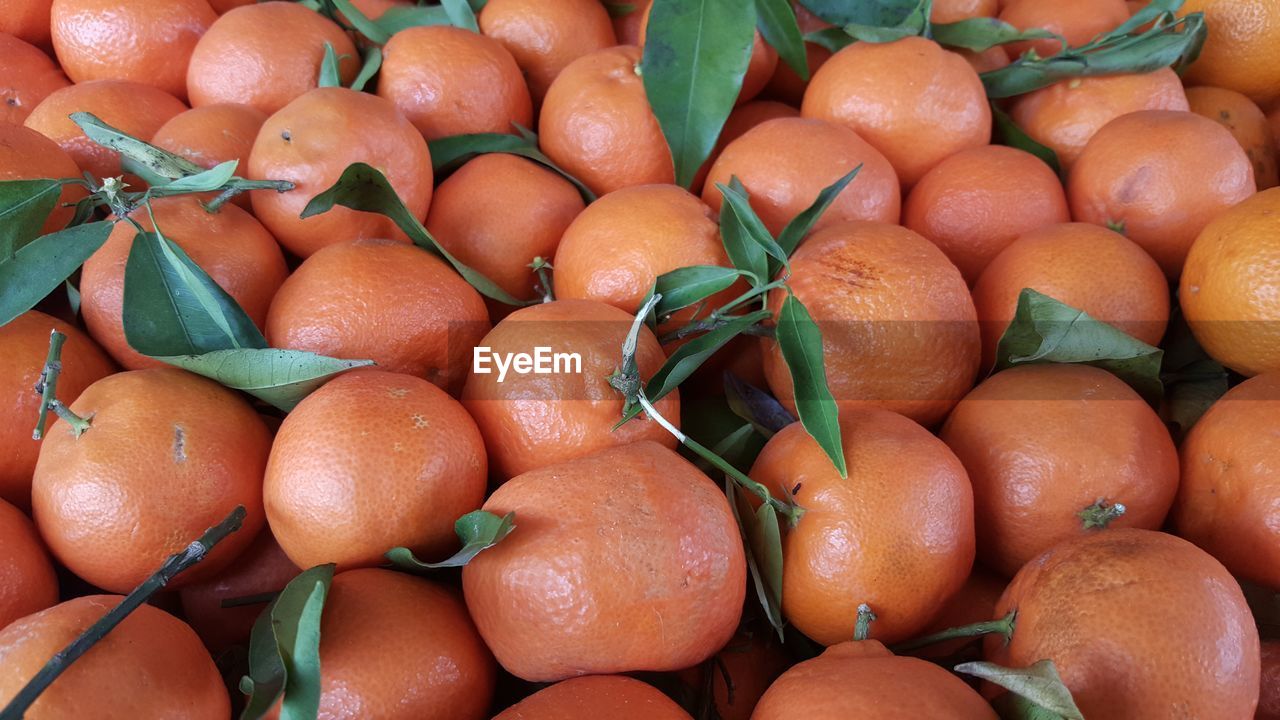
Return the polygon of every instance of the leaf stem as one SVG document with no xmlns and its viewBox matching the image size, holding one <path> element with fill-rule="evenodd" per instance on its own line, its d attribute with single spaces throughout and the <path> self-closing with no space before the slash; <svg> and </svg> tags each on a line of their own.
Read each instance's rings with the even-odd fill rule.
<svg viewBox="0 0 1280 720">
<path fill-rule="evenodd" d="M 1007 640 L 1012 636 L 1016 622 L 1016 611 L 1011 611 L 1001 619 L 980 622 L 947 629 L 922 637 L 896 644 L 890 648 L 894 653 L 902 653 L 954 639 L 978 637 L 995 633 L 1001 634 Z"/>
<path fill-rule="evenodd" d="M 295 187 L 294 183 L 288 181 L 272 180 L 248 180 L 241 178 L 231 178 L 220 194 L 203 205 L 209 213 L 216 213 L 227 202 L 243 192 L 254 190 L 274 190 L 279 193 L 287 192 Z"/>
<path fill-rule="evenodd" d="M 555 300 L 551 274 L 554 269 L 553 265 L 547 259 L 540 256 L 536 256 L 528 266 L 536 274 L 538 281 L 536 288 L 542 298 L 543 303 L 551 302 Z"/>
<path fill-rule="evenodd" d="M 858 605 L 853 640 L 858 642 L 869 639 L 871 624 L 878 619 L 876 615 L 867 603 L 863 603 Z"/>
<path fill-rule="evenodd" d="M 178 574 L 202 560 L 215 545 L 232 533 L 240 529 L 246 513 L 244 506 L 237 506 L 223 521 L 207 530 L 203 535 L 180 552 L 169 557 L 159 569 L 64 649 L 53 656 L 0 713 L 0 720 L 19 720 L 44 690 L 95 644 L 156 592 L 162 588 Z"/>
<path fill-rule="evenodd" d="M 48 355 L 38 380 L 33 390 L 41 396 L 38 420 L 32 435 L 33 440 L 41 440 L 44 434 L 49 411 L 52 404 L 56 399 L 56 384 L 62 368 L 60 355 L 67 336 L 55 329 L 51 331 Z"/>
</svg>

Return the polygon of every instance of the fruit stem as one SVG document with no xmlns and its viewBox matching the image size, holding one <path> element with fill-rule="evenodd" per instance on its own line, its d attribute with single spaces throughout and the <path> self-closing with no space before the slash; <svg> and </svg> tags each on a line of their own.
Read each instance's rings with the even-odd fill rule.
<svg viewBox="0 0 1280 720">
<path fill-rule="evenodd" d="M 51 332 L 47 358 L 34 389 L 41 397 L 38 420 L 32 435 L 33 440 L 41 440 L 44 434 L 48 413 L 56 399 L 56 384 L 62 368 L 60 355 L 67 336 L 54 328 Z"/>
<path fill-rule="evenodd" d="M 59 417 L 70 425 L 75 437 L 79 437 L 91 427 L 91 417 L 81 417 L 72 411 L 57 399 L 53 399 L 49 401 L 49 409 L 53 410 Z"/>
<path fill-rule="evenodd" d="M 1011 611 L 1001 619 L 980 622 L 947 629 L 919 638 L 902 642 L 889 648 L 896 653 L 901 653 L 921 648 L 954 639 L 969 638 L 977 637 L 995 633 L 1001 634 L 1007 640 L 1012 636 L 1016 622 L 1016 611 Z"/>
<path fill-rule="evenodd" d="M 0 720 L 20 720 L 43 691 L 96 643 L 143 603 L 180 573 L 203 559 L 216 544 L 241 527 L 247 511 L 243 506 L 237 506 L 223 521 L 205 531 L 203 535 L 180 552 L 169 557 L 158 570 L 71 643 L 52 657 L 0 712 Z"/>
<path fill-rule="evenodd" d="M 862 602 L 857 609 L 857 614 L 853 638 L 854 641 L 861 641 L 869 639 L 871 625 L 877 618 L 876 614 L 873 612 L 868 604 Z"/>
<path fill-rule="evenodd" d="M 1110 522 L 1124 515 L 1127 509 L 1123 503 L 1108 503 L 1105 498 L 1099 498 L 1098 500 L 1077 513 L 1085 530 L 1098 529 L 1105 529 Z"/>
</svg>

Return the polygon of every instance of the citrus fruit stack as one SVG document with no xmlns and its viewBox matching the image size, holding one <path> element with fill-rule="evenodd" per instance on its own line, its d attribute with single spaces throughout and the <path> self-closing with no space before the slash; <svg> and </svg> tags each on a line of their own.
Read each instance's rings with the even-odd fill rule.
<svg viewBox="0 0 1280 720">
<path fill-rule="evenodd" d="M 0 0 L 0 709 L 11 718 L 296 718 L 570 720 L 1057 717 L 1243 720 L 1280 714 L 1280 176 L 1280 4 L 1272 0 L 936 0 L 932 3 L 730 2 L 723 0 L 340 0 Z M 92 643 L 51 676 L 40 669 L 79 636 Z M 138 586 L 151 601 L 125 613 Z"/>
</svg>

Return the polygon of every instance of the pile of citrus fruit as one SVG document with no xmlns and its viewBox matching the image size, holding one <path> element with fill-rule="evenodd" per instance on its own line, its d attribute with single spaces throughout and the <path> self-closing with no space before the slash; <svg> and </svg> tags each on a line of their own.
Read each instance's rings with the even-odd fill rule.
<svg viewBox="0 0 1280 720">
<path fill-rule="evenodd" d="M 832 719 L 1280 720 L 1280 1 L 1239 0 L 0 0 L 0 719 L 828 720 Z"/>
</svg>

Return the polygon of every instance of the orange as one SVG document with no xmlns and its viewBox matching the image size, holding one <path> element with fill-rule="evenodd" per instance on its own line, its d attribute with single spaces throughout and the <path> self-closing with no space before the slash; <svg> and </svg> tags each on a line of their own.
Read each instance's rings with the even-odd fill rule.
<svg viewBox="0 0 1280 720">
<path fill-rule="evenodd" d="M 152 144 L 184 157 L 198 165 L 208 168 L 232 160 L 238 160 L 237 175 L 246 172 L 248 156 L 260 129 L 267 118 L 265 114 L 248 105 L 232 104 L 216 104 L 193 108 L 173 117 L 158 130 L 152 139 Z"/>
<path fill-rule="evenodd" d="M 818 657 L 797 664 L 781 676 L 765 693 L 752 716 L 753 720 L 799 720 L 811 718 L 864 718 L 868 720 L 888 720 L 900 718 L 947 718 L 955 720 L 995 720 L 996 714 L 978 693 L 944 668 L 916 658 L 894 656 L 877 640 L 859 642 L 843 642 L 828 648 Z"/>
<path fill-rule="evenodd" d="M 1015 123 L 1036 141 L 1054 150 L 1063 168 L 1070 170 L 1087 143 L 1097 131 L 1112 120 L 1126 114 L 1143 110 L 1189 110 L 1189 103 L 1179 77 L 1171 69 L 1165 68 L 1149 73 L 1078 78 L 1062 81 L 1014 99 L 1010 112 Z"/>
<path fill-rule="evenodd" d="M 715 659 L 680 672 L 679 677 L 689 691 L 700 695 L 706 691 L 709 673 L 714 708 L 721 720 L 748 720 L 756 704 L 768 687 L 792 663 L 771 629 L 763 628 L 759 630 L 740 630 L 720 652 L 716 654 Z"/>
<path fill-rule="evenodd" d="M 1106 526 L 1160 529 L 1178 489 L 1178 452 L 1161 419 L 1143 399 L 1119 378 L 1104 370 L 1083 365 L 1045 364 L 1019 366 L 994 374 L 957 405 L 939 435 L 964 463 L 973 486 L 979 559 L 988 567 L 1010 577 L 1041 552 L 1070 538 L 1098 531 L 1084 522 L 1080 514 L 1096 504 L 1123 505 L 1125 512 Z"/>
<path fill-rule="evenodd" d="M 53 0 L 0 0 L 0 32 L 13 35 L 23 41 L 50 50 L 50 7 Z"/>
<path fill-rule="evenodd" d="M 1268 640 L 1261 643 L 1262 671 L 1261 694 L 1255 720 L 1280 720 L 1280 641 Z"/>
<path fill-rule="evenodd" d="M 479 27 L 484 35 L 498 40 L 512 55 L 524 74 L 534 103 L 540 104 L 553 80 L 569 63 L 584 55 L 619 44 L 608 13 L 598 0 L 489 0 L 478 15 Z"/>
<path fill-rule="evenodd" d="M 193 631 L 184 623 L 161 609 L 143 604 L 69 667 L 39 698 L 24 715 L 29 720 L 50 720 L 73 717 L 90 717 L 103 720 L 181 716 L 193 720 L 225 720 L 231 713 L 229 698 L 217 668 Z M 0 706 L 6 705 L 55 653 L 63 649 L 124 598 L 114 595 L 92 595 L 72 599 L 0 629 Z"/>
<path fill-rule="evenodd" d="M 641 42 L 641 24 L 647 17 L 649 8 L 654 0 L 637 0 L 618 7 L 618 9 L 611 18 L 618 44 L 639 46 Z"/>
<path fill-rule="evenodd" d="M 326 245 L 364 238 L 406 239 L 401 231 L 387 217 L 337 206 L 320 215 L 301 220 L 300 213 L 313 198 L 332 186 L 351 163 L 362 162 L 374 166 L 383 174 L 413 217 L 424 219 L 431 199 L 433 178 L 430 155 L 425 141 L 411 123 L 388 101 L 369 94 L 341 88 L 319 88 L 302 95 L 265 121 L 250 152 L 246 176 L 256 179 L 287 180 L 296 186 L 285 194 L 270 190 L 251 191 L 253 212 L 289 252 L 305 258 Z"/>
<path fill-rule="evenodd" d="M 1068 222 L 1070 218 L 1064 189 L 1052 169 L 1035 156 L 1017 149 L 1001 146 L 986 146 L 963 151 L 949 157 L 924 176 L 907 197 L 903 214 L 903 224 L 935 243 L 960 270 L 971 285 L 991 260 L 1021 234 L 1051 224 Z"/>
<path fill-rule="evenodd" d="M 0 354 L 5 360 L 0 367 L 0 405 L 7 420 L 0 427 L 0 498 L 25 510 L 30 510 L 30 486 L 41 443 L 31 438 L 37 422 L 41 397 L 34 390 L 47 358 L 51 331 L 56 329 L 67 336 L 61 355 L 61 369 L 56 388 L 58 398 L 68 405 L 89 385 L 112 373 L 114 369 L 110 359 L 84 332 L 59 319 L 32 309 L 0 327 Z M 45 432 L 56 417 L 50 412 Z"/>
<path fill-rule="evenodd" d="M 54 556 L 71 571 L 96 587 L 126 593 L 152 574 L 168 556 L 180 551 L 240 505 L 248 511 L 242 529 L 221 542 L 202 562 L 171 581 L 170 588 L 212 577 L 248 546 L 264 522 L 261 488 L 271 437 L 261 419 L 241 396 L 208 380 L 171 367 L 118 373 L 90 385 L 69 407 L 82 418 L 91 417 L 92 426 L 78 438 L 61 418 L 50 426 L 33 478 L 32 497 L 35 522 Z"/>
<path fill-rule="evenodd" d="M 725 645 L 738 627 L 746 586 L 746 565 L 740 532 L 724 494 L 716 484 L 676 453 L 653 442 L 639 442 L 524 473 L 500 486 L 484 504 L 484 509 L 499 516 L 515 511 L 517 529 L 501 543 L 473 558 L 461 574 L 467 605 L 480 633 L 505 669 L 520 678 L 540 683 L 582 675 L 681 669 L 705 660 Z"/>
<path fill-rule="evenodd" d="M 629 677 L 616 675 L 599 675 L 567 679 L 538 691 L 498 714 L 493 720 L 596 720 L 603 717 L 612 720 L 691 720 L 691 716 L 664 694 L 648 684 Z"/>
<path fill-rule="evenodd" d="M 1275 105 L 1267 114 L 1267 119 L 1272 131 L 1272 133 L 1276 140 L 1277 145 L 1280 146 L 1280 105 Z"/>
<path fill-rule="evenodd" d="M 193 106 L 226 103 L 244 103 L 270 115 L 317 86 L 326 43 L 332 46 L 339 59 L 340 77 L 344 87 L 354 79 L 358 65 L 356 49 L 349 36 L 336 24 L 303 6 L 292 2 L 273 1 L 236 7 L 219 17 L 195 46 L 186 75 L 187 91 Z M 369 130 L 371 135 L 377 133 L 376 127 Z"/>
<path fill-rule="evenodd" d="M 152 144 L 186 158 L 199 166 L 211 168 L 220 163 L 234 160 L 238 161 L 236 173 L 242 176 L 247 173 L 248 156 L 258 133 L 267 116 L 263 113 L 247 105 L 218 104 L 198 107 L 179 114 L 163 125 L 151 140 Z M 234 203 L 246 210 L 252 208 L 248 194 L 241 194 L 234 197 Z"/>
<path fill-rule="evenodd" d="M 455 135 L 482 133 L 516 133 L 515 124 L 528 128 L 532 125 L 532 102 L 520 68 L 508 50 L 497 40 L 457 27 L 437 25 L 413 27 L 396 33 L 386 45 L 377 88 L 378 95 L 391 101 L 429 141 Z"/>
<path fill-rule="evenodd" d="M 748 66 L 745 72 L 736 102 L 740 104 L 747 102 L 760 93 L 773 75 L 778 63 L 778 56 L 773 47 L 766 43 L 758 30 L 754 34 Z M 639 29 L 639 46 L 644 46 L 652 4 L 646 7 Z"/>
<path fill-rule="evenodd" d="M 158 225 L 163 236 L 176 244 L 236 301 L 258 327 L 263 327 L 272 298 L 288 274 L 283 255 L 271 235 L 247 212 L 233 205 L 225 205 L 216 213 L 209 213 L 193 195 L 154 199 L 150 215 L 145 208 L 133 212 L 133 220 L 150 232 Z M 143 356 L 132 348 L 127 341 L 123 324 L 126 264 L 138 231 L 128 222 L 117 222 L 104 245 L 85 262 L 81 280 L 82 312 L 89 332 L 119 364 L 129 369 L 166 366 L 162 362 Z"/>
<path fill-rule="evenodd" d="M 678 268 L 695 265 L 731 266 L 719 234 L 719 227 L 707 205 L 686 190 L 673 185 L 644 185 L 624 188 L 604 196 L 586 208 L 566 229 L 556 252 L 553 277 L 556 298 L 570 300 L 592 300 L 612 305 L 632 316 L 638 311 L 659 275 Z M 710 298 L 709 308 L 730 301 L 745 288 L 735 287 Z"/>
<path fill-rule="evenodd" d="M 1257 102 L 1266 103 L 1280 97 L 1280 6 L 1268 0 L 1188 0 L 1178 11 L 1179 16 L 1203 11 L 1209 34 L 1196 62 L 1188 68 L 1186 77 L 1189 83 L 1217 86 L 1241 92 Z"/>
<path fill-rule="evenodd" d="M 1155 258 L 1169 278 L 1178 278 L 1191 243 L 1206 225 L 1225 210 L 1253 194 L 1256 189 L 1251 162 L 1229 131 L 1216 123 L 1193 113 L 1170 111 L 1142 111 L 1126 115 L 1109 122 L 1090 140 L 1073 168 L 1068 183 L 1068 197 L 1074 220 L 1117 228 Z"/>
<path fill-rule="evenodd" d="M 76 178 L 80 176 L 80 171 L 74 160 L 55 143 L 37 131 L 20 125 L 0 121 L 0 181 L 39 179 L 43 178 L 56 179 Z M 41 233 L 48 233 L 63 229 L 73 216 L 72 205 L 88 193 L 80 185 L 64 185 L 57 203 L 41 229 Z"/>
<path fill-rule="evenodd" d="M 210 5 L 218 15 L 224 14 L 235 8 L 247 5 L 253 4 L 255 0 L 209 0 Z"/>
<path fill-rule="evenodd" d="M 359 569 L 335 575 L 323 609 L 320 646 L 321 690 L 319 718 L 372 717 L 388 720 L 484 720 L 492 700 L 496 673 L 492 656 L 481 641 L 456 592 L 426 580 L 383 569 Z"/>
<path fill-rule="evenodd" d="M 843 414 L 864 407 L 880 407 L 898 412 L 928 426 L 938 422 L 971 387 L 981 358 L 977 318 L 966 284 L 958 271 L 935 245 L 908 229 L 881 223 L 851 222 L 833 225 L 810 236 L 792 257 L 789 286 L 822 331 L 825 372 L 830 389 Z M 765 372 L 774 395 L 795 414 L 795 395 L 792 378 L 776 342 L 763 337 Z M 776 289 L 769 294 L 768 307 L 778 316 L 786 290 Z"/>
<path fill-rule="evenodd" d="M 90 141 L 68 115 L 82 111 L 91 113 L 118 130 L 144 141 L 149 141 L 158 129 L 171 118 L 188 108 L 172 95 L 148 85 L 126 81 L 102 80 L 76 84 L 54 91 L 32 110 L 24 122 L 27 127 L 36 130 L 55 142 L 73 159 L 81 170 L 102 179 L 121 175 L 119 153 Z M 125 175 L 126 181 L 139 190 L 142 183 L 131 175 Z"/>
<path fill-rule="evenodd" d="M 986 660 L 1008 667 L 1025 667 L 1043 659 L 1051 659 L 1084 717 L 1094 720 L 1141 720 L 1181 716 L 1207 720 L 1251 718 L 1259 695 L 1259 635 L 1238 584 L 1216 560 L 1184 540 L 1160 532 L 1123 528 L 1090 534 L 1059 544 L 1022 568 L 996 607 L 997 618 L 1016 610 L 1016 625 L 1010 642 L 995 634 L 985 639 Z"/>
<path fill-rule="evenodd" d="M 1251 99 L 1232 90 L 1205 86 L 1187 88 L 1186 94 L 1192 111 L 1217 122 L 1229 130 L 1245 151 L 1253 166 L 1256 184 L 1260 191 L 1280 184 L 1280 178 L 1277 174 L 1277 142 L 1265 114 Z"/>
<path fill-rule="evenodd" d="M 218 17 L 206 0 L 53 0 L 51 11 L 52 42 L 59 62 L 71 80 L 78 83 L 93 80 L 126 80 L 152 86 L 185 101 L 187 67 L 197 42 Z"/>
<path fill-rule="evenodd" d="M 718 213 L 724 198 L 716 184 L 729 185 L 732 177 L 737 176 L 749 195 L 753 207 L 771 233 L 778 234 L 793 218 L 812 204 L 822 190 L 859 165 L 863 167 L 852 182 L 839 194 L 814 227 L 819 229 L 850 220 L 868 220 L 895 224 L 899 219 L 901 200 L 898 178 L 891 164 L 879 151 L 843 125 L 818 120 L 799 118 L 780 118 L 761 123 L 727 145 L 711 167 L 702 194 L 704 201 Z"/>
<path fill-rule="evenodd" d="M 644 414 L 613 430 L 622 415 L 623 397 L 608 384 L 608 376 L 620 368 L 622 346 L 633 320 L 627 313 L 604 303 L 584 300 L 560 300 L 519 309 L 498 323 L 477 345 L 486 348 L 483 372 L 471 371 L 460 397 L 479 427 L 488 447 L 491 475 L 498 483 L 526 472 L 619 445 L 650 439 L 674 449 L 678 440 Z M 523 353 L 533 355 L 540 346 L 554 353 L 577 353 L 580 365 L 568 359 L 552 374 L 521 374 L 510 370 L 501 382 L 494 358 Z M 667 359 L 653 333 L 644 326 L 638 334 L 636 358 L 641 379 L 648 380 Z M 653 404 L 660 414 L 678 427 L 680 414 L 679 393 L 675 391 Z"/>
<path fill-rule="evenodd" d="M 974 69 L 961 57 L 924 38 L 910 37 L 889 43 L 854 43 L 834 55 L 814 74 L 804 97 L 801 115 L 847 125 L 888 158 L 904 187 L 913 186 L 926 172 L 956 151 L 988 144 L 991 134 L 991 114 L 983 85 Z"/>
<path fill-rule="evenodd" d="M 1158 266 L 1140 247 L 1113 231 L 1082 223 L 1066 223 L 1039 228 L 1018 238 L 991 261 L 973 287 L 973 299 L 982 329 L 985 368 L 994 362 L 998 342 L 1012 320 L 1022 289 L 1030 288 L 1087 313 L 1095 319 L 1112 325 L 1150 345 L 1159 344 L 1169 319 L 1169 297 L 1168 286 Z"/>
<path fill-rule="evenodd" d="M 1280 223 L 1276 216 L 1280 209 L 1280 189 L 1273 188 L 1259 193 L 1222 214 L 1201 232 L 1188 255 L 1179 291 L 1180 304 L 1195 337 L 1214 359 L 1247 376 L 1280 369 L 1280 300 L 1274 294 L 1274 279 L 1280 268 Z"/>
<path fill-rule="evenodd" d="M 827 646 L 853 639 L 858 606 L 866 602 L 879 618 L 871 625 L 871 635 L 890 643 L 914 636 L 963 585 L 974 563 L 974 499 L 964 468 L 950 449 L 921 426 L 896 413 L 875 409 L 840 413 L 840 434 L 849 477 L 842 479 L 823 450 L 798 422 L 773 435 L 751 468 L 750 477 L 767 486 L 775 498 L 790 493 L 805 512 L 795 527 L 783 530 L 783 612 L 790 623 L 807 636 Z"/>
<path fill-rule="evenodd" d="M 1215 402 L 1191 430 L 1182 444 L 1183 474 L 1173 518 L 1178 533 L 1210 553 L 1235 575 L 1272 588 L 1280 586 L 1280 529 L 1275 526 L 1275 509 L 1280 502 L 1280 427 L 1280 373 L 1275 371 L 1248 379 Z"/>
<path fill-rule="evenodd" d="M 1079 47 L 1112 30 L 1130 18 L 1130 12 L 1124 0 L 1074 0 L 1065 3 L 1058 0 L 1015 0 L 999 13 L 999 19 L 1021 30 L 1037 28 L 1044 29 L 1062 36 L 1070 47 Z M 1062 42 L 1055 39 L 1040 39 L 1007 45 L 1010 56 L 1015 59 L 1033 49 L 1040 58 L 1049 57 L 1062 51 Z"/>
<path fill-rule="evenodd" d="M 312 352 L 338 358 L 374 360 L 382 370 L 419 376 L 451 392 L 456 392 L 467 372 L 472 348 L 490 328 L 483 299 L 450 266 L 427 250 L 387 240 L 373 239 L 330 245 L 308 259 L 284 282 L 271 305 L 264 329 L 271 346 Z"/>
<path fill-rule="evenodd" d="M 636 71 L 641 55 L 639 47 L 619 46 L 594 52 L 577 59 L 563 69 L 546 93 L 539 117 L 539 147 L 559 166 L 588 186 L 595 194 L 601 195 L 626 186 L 674 182 L 674 172 L 670 150 L 647 100 L 642 80 Z"/>
<path fill-rule="evenodd" d="M 979 566 L 975 566 L 974 570 L 961 588 L 944 605 L 919 635 L 928 635 L 948 629 L 994 619 L 996 605 L 1008 583 L 1005 579 Z M 911 651 L 913 655 L 941 662 L 962 652 L 971 643 L 977 644 L 974 638 L 961 638 L 931 645 Z"/>
<path fill-rule="evenodd" d="M 980 74 L 1000 69 L 1009 65 L 1011 61 L 1007 51 L 1001 46 L 996 46 L 980 52 L 975 52 L 959 49 L 953 50 L 970 64 L 976 72 Z"/>
<path fill-rule="evenodd" d="M 300 571 L 282 551 L 269 530 L 264 528 L 232 565 L 210 579 L 183 587 L 179 592 L 183 614 L 209 650 L 216 657 L 236 646 L 247 648 L 252 628 L 256 619 L 266 607 L 266 601 L 223 608 L 221 602 L 281 591 Z"/>
<path fill-rule="evenodd" d="M 565 230 L 585 207 L 579 191 L 559 174 L 533 161 L 514 155 L 492 153 L 479 156 L 465 163 L 435 189 L 426 223 L 427 228 L 438 242 L 462 262 L 481 273 L 518 300 L 537 299 L 538 278 L 530 265 L 537 256 L 549 261 L 554 255 Z M 493 301 L 488 303 L 491 317 L 498 319 L 513 310 L 510 306 Z"/>
<path fill-rule="evenodd" d="M 708 172 L 716 159 L 728 144 L 740 137 L 749 130 L 769 120 L 780 118 L 799 118 L 799 110 L 793 106 L 770 100 L 753 100 L 734 108 L 726 120 L 714 147 L 710 155 L 700 168 L 691 186 L 693 191 L 698 192 L 703 189 Z"/>
<path fill-rule="evenodd" d="M 953 23 L 968 19 L 983 17 L 994 17 L 999 10 L 997 0 L 935 0 L 932 7 L 930 18 L 931 22 L 941 24 Z"/>
<path fill-rule="evenodd" d="M 763 92 L 765 96 L 776 98 L 797 107 L 801 104 L 808 81 L 803 79 L 784 61 L 779 59 L 773 75 Z M 791 3 L 800 31 L 805 34 L 831 27 L 830 23 L 823 21 L 798 2 L 794 0 Z M 811 42 L 805 42 L 806 62 L 810 77 L 833 54 L 830 50 Z"/>
<path fill-rule="evenodd" d="M 40 49 L 6 33 L 0 32 L 0 67 L 3 71 L 0 76 L 0 123 L 21 125 L 32 109 L 51 93 L 70 84 L 60 68 Z"/>
<path fill-rule="evenodd" d="M 58 582 L 48 554 L 33 524 L 22 511 L 7 502 L 0 500 L 0 629 L 19 619 L 52 606 L 58 602 Z"/>
<path fill-rule="evenodd" d="M 340 569 L 383 564 L 386 550 L 403 545 L 432 560 L 445 557 L 457 544 L 453 529 L 457 518 L 479 507 L 484 500 L 487 472 L 485 449 L 478 428 L 462 406 L 445 392 L 422 378 L 377 370 L 362 370 L 338 377 L 309 396 L 284 419 L 273 446 L 265 477 L 264 494 L 268 520 L 281 547 L 300 568 L 335 562 Z M 362 433 L 361 428 L 378 428 L 377 433 Z"/>
</svg>

